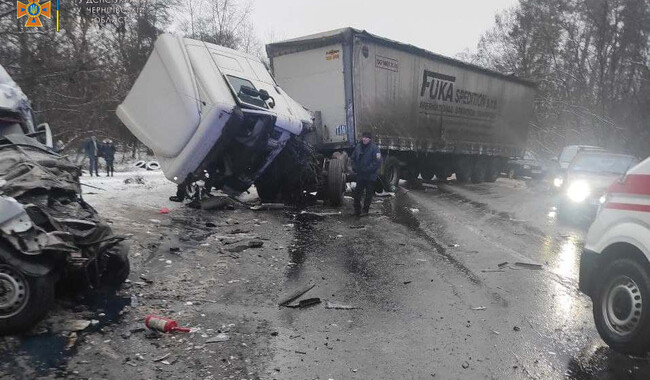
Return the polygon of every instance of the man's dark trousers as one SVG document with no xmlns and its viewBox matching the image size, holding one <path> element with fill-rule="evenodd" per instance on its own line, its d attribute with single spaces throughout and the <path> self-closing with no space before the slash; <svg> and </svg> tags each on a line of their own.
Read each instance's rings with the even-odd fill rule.
<svg viewBox="0 0 650 380">
<path fill-rule="evenodd" d="M 354 191 L 354 208 L 357 215 L 361 213 L 361 199 L 365 192 L 364 202 L 363 207 L 363 212 L 368 214 L 374 192 L 375 186 L 375 181 L 365 180 L 358 180 L 356 183 L 356 187 Z"/>
</svg>

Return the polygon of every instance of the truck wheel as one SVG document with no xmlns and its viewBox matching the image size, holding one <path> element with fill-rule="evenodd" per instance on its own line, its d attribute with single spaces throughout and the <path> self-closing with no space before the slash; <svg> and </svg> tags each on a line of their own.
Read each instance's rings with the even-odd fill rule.
<svg viewBox="0 0 650 380">
<path fill-rule="evenodd" d="M 52 273 L 38 277 L 26 276 L 12 266 L 0 263 L 0 335 L 14 334 L 29 329 L 43 317 L 52 307 L 54 303 L 54 277 Z"/>
<path fill-rule="evenodd" d="M 346 161 L 342 159 L 331 159 L 328 166 L 327 189 L 327 198 L 332 206 L 339 207 L 343 202 L 346 181 L 345 172 Z"/>
<path fill-rule="evenodd" d="M 483 159 L 477 159 L 474 164 L 474 165 L 472 169 L 471 179 L 472 183 L 478 184 L 479 183 L 484 182 L 486 176 L 487 166 L 486 161 Z"/>
<path fill-rule="evenodd" d="M 602 339 L 614 350 L 622 353 L 642 355 L 650 349 L 650 277 L 646 268 L 634 260 L 627 258 L 622 258 L 614 261 L 608 265 L 603 281 L 593 300 L 593 311 L 596 327 Z"/>
<path fill-rule="evenodd" d="M 486 182 L 494 183 L 497 179 L 499 176 L 500 172 L 500 168 L 499 161 L 495 159 L 493 159 L 489 161 L 487 170 L 486 179 L 485 177 Z"/>
<path fill-rule="evenodd" d="M 400 163 L 398 159 L 394 157 L 388 157 L 384 163 L 382 178 L 383 183 L 386 191 L 391 192 L 395 192 L 399 184 L 400 176 Z"/>
<path fill-rule="evenodd" d="M 455 171 L 457 182 L 462 183 L 466 183 L 470 181 L 472 172 L 472 163 L 470 159 L 466 157 L 463 157 L 458 160 L 456 167 L 456 171 Z"/>
<path fill-rule="evenodd" d="M 435 170 L 432 168 L 421 168 L 420 170 L 420 174 L 423 180 L 426 181 L 430 181 L 436 174 Z"/>
</svg>

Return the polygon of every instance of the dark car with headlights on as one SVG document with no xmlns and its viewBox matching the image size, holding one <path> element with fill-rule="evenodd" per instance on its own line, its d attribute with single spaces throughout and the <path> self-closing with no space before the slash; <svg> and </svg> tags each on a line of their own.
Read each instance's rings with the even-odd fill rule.
<svg viewBox="0 0 650 380">
<path fill-rule="evenodd" d="M 609 186 L 622 178 L 630 168 L 639 162 L 634 156 L 604 152 L 580 152 L 573 160 L 567 170 L 566 176 L 562 184 L 557 207 L 558 217 L 563 220 L 589 221 L 593 220 Z"/>
<path fill-rule="evenodd" d="M 540 179 L 544 177 L 546 173 L 546 169 L 540 159 L 531 151 L 525 151 L 523 157 L 519 158 L 514 158 L 508 161 L 506 168 L 507 177 L 513 179 L 513 178 L 530 177 L 534 179 Z"/>
</svg>

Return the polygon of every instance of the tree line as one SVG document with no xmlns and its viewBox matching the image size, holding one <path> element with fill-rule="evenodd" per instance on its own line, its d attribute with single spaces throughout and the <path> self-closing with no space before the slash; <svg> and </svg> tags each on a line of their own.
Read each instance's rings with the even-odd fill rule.
<svg viewBox="0 0 650 380">
<path fill-rule="evenodd" d="M 61 140 L 67 147 L 78 148 L 82 141 L 93 135 L 102 138 L 110 138 L 135 149 L 137 141 L 115 115 L 116 108 L 125 97 L 151 53 L 156 36 L 164 32 L 181 33 L 190 38 L 195 38 L 260 55 L 262 45 L 256 40 L 250 23 L 251 5 L 244 0 L 113 0 L 101 3 L 86 0 L 60 1 L 60 31 L 56 32 L 55 11 L 51 20 L 42 18 L 44 28 L 24 28 L 26 19 L 16 19 L 16 0 L 0 0 L 0 62 L 30 99 L 38 122 L 49 122 L 57 140 Z M 116 7 L 103 13 L 96 13 L 96 7 Z M 98 19 L 98 14 L 103 17 L 118 16 L 108 22 Z M 112 12 L 119 8 L 119 13 Z"/>
<path fill-rule="evenodd" d="M 492 69 L 530 79 L 538 83 L 538 92 L 535 104 L 535 116 L 530 128 L 529 147 L 533 150 L 548 156 L 556 155 L 565 144 L 590 144 L 602 146 L 616 151 L 632 153 L 644 158 L 650 155 L 650 0 L 521 0 L 517 6 L 498 15 L 492 28 L 483 35 L 475 52 L 462 54 L 462 58 Z"/>
</svg>

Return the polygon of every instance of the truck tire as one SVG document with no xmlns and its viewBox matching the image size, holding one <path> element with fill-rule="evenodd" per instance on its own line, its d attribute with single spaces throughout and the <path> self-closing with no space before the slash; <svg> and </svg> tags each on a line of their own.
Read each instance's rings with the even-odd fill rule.
<svg viewBox="0 0 650 380">
<path fill-rule="evenodd" d="M 501 169 L 499 160 L 497 159 L 492 159 L 489 161 L 485 180 L 487 182 L 494 183 L 498 178 L 500 174 Z"/>
<path fill-rule="evenodd" d="M 391 192 L 395 192 L 399 184 L 400 177 L 401 173 L 400 162 L 396 157 L 388 157 L 385 161 L 383 166 L 382 177 L 382 182 L 384 185 L 386 191 Z"/>
<path fill-rule="evenodd" d="M 487 164 L 486 160 L 482 159 L 477 159 L 474 163 L 472 170 L 471 178 L 471 182 L 475 184 L 481 183 L 485 181 L 487 169 Z"/>
<path fill-rule="evenodd" d="M 422 167 L 420 170 L 420 174 L 423 180 L 426 181 L 430 181 L 436 174 L 436 170 L 435 172 L 434 168 L 428 167 Z"/>
<path fill-rule="evenodd" d="M 0 335 L 15 334 L 29 329 L 41 319 L 53 307 L 55 294 L 54 292 L 55 284 L 53 271 L 43 276 L 26 276 L 14 267 L 0 262 Z"/>
<path fill-rule="evenodd" d="M 330 160 L 328 166 L 328 172 L 326 190 L 327 188 L 327 198 L 332 206 L 336 207 L 341 206 L 343 202 L 346 180 L 345 171 L 346 163 L 344 159 L 335 158 Z"/>
<path fill-rule="evenodd" d="M 604 280 L 594 294 L 593 305 L 593 313 L 596 326 L 601 338 L 614 350 L 626 354 L 644 355 L 650 348 L 650 276 L 645 266 L 630 258 L 621 258 L 610 263 L 605 271 Z"/>
<path fill-rule="evenodd" d="M 458 183 L 468 183 L 471 179 L 472 169 L 472 165 L 471 160 L 467 157 L 463 157 L 458 160 L 455 175 L 456 173 L 456 178 Z"/>
</svg>

